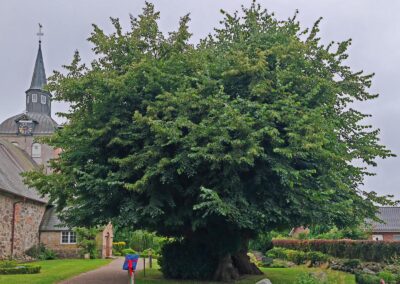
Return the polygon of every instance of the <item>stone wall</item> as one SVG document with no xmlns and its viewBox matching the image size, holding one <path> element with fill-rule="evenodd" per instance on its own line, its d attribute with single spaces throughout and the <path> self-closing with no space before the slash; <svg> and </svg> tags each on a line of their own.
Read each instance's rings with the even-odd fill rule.
<svg viewBox="0 0 400 284">
<path fill-rule="evenodd" d="M 76 244 L 62 244 L 61 241 L 61 232 L 59 231 L 48 231 L 44 232 L 40 232 L 40 242 L 46 246 L 46 248 L 53 250 L 57 255 L 60 258 L 76 258 L 80 257 L 79 250 L 79 249 Z"/>
<path fill-rule="evenodd" d="M 396 236 L 400 236 L 400 232 L 395 233 L 393 232 L 386 232 L 380 233 L 380 232 L 378 233 L 371 233 L 373 234 L 370 237 L 371 241 L 372 239 L 373 241 L 372 236 L 373 235 L 382 235 L 383 239 L 383 241 L 398 241 L 394 239 L 395 234 Z"/>
<path fill-rule="evenodd" d="M 0 259 L 5 259 L 10 257 L 11 253 L 11 239 L 12 231 L 13 209 L 13 204 L 17 202 L 15 209 L 14 247 L 14 253 L 13 251 L 14 258 L 19 259 L 23 258 L 26 250 L 39 243 L 39 228 L 45 209 L 45 204 L 17 197 L 13 195 L 0 192 Z"/>
</svg>

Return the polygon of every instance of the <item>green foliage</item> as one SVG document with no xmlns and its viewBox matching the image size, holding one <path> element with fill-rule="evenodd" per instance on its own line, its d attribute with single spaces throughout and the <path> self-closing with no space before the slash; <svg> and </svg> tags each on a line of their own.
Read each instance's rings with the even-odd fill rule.
<svg viewBox="0 0 400 284">
<path fill-rule="evenodd" d="M 149 232 L 145 230 L 140 230 L 132 231 L 127 228 L 125 229 L 116 229 L 115 239 L 124 241 L 128 247 L 132 248 L 137 251 L 141 252 L 147 249 L 151 249 L 156 252 L 159 253 L 163 244 L 166 240 L 165 238 L 157 236 L 154 232 Z"/>
<path fill-rule="evenodd" d="M 113 255 L 117 256 L 116 254 L 117 252 L 120 256 L 121 254 L 123 249 L 126 248 L 126 243 L 124 242 L 113 242 Z"/>
<path fill-rule="evenodd" d="M 305 252 L 298 250 L 294 250 L 277 247 L 272 248 L 274 249 L 269 250 L 266 254 L 267 257 L 270 257 L 276 259 L 288 260 L 298 265 L 303 264 L 307 261 L 310 261 L 311 266 L 312 265 L 318 265 L 324 263 L 328 261 L 330 257 L 327 255 L 320 252 L 315 252 L 311 251 L 309 252 Z"/>
<path fill-rule="evenodd" d="M 321 281 L 311 274 L 309 273 L 303 273 L 297 278 L 295 284 L 320 284 L 327 283 Z"/>
<path fill-rule="evenodd" d="M 98 258 L 99 254 L 99 252 L 97 246 L 96 238 L 98 234 L 100 231 L 98 228 L 94 227 L 90 228 L 83 227 L 79 228 L 76 228 L 75 230 L 77 237 L 77 244 L 81 249 L 81 254 L 89 254 L 91 259 L 93 259 Z"/>
<path fill-rule="evenodd" d="M 24 274 L 33 274 L 40 273 L 41 267 L 40 265 L 24 264 L 19 265 L 17 264 L 12 262 L 0 261 L 0 275 Z"/>
<path fill-rule="evenodd" d="M 307 260 L 307 256 L 305 252 L 301 251 L 291 250 L 286 250 L 286 254 L 287 260 L 288 260 L 298 265 L 302 264 Z"/>
<path fill-rule="evenodd" d="M 328 261 L 330 257 L 327 255 L 320 252 L 312 251 L 306 253 L 306 259 L 310 261 L 312 266 L 324 263 Z"/>
<path fill-rule="evenodd" d="M 287 249 L 280 247 L 275 247 L 266 252 L 266 256 L 268 257 L 282 259 L 287 259 L 287 255 L 286 254 Z"/>
<path fill-rule="evenodd" d="M 272 237 L 271 233 L 259 233 L 257 237 L 249 242 L 249 249 L 252 250 L 263 252 L 265 252 L 269 250 L 273 247 L 272 241 Z"/>
<path fill-rule="evenodd" d="M 345 259 L 343 263 L 344 266 L 349 268 L 352 269 L 358 268 L 361 265 L 361 261 L 358 259 Z"/>
<path fill-rule="evenodd" d="M 205 242 L 200 242 L 190 243 L 185 240 L 183 241 L 176 241 L 165 244 L 162 249 L 161 258 L 158 260 L 161 267 L 161 270 L 165 278 L 180 279 L 211 279 L 218 261 L 218 257 L 214 251 L 209 251 L 210 249 Z"/>
<path fill-rule="evenodd" d="M 41 243 L 37 245 L 35 245 L 30 248 L 25 252 L 27 255 L 32 257 L 36 259 L 43 260 L 50 260 L 57 259 L 57 256 L 55 252 L 50 249 L 46 248 L 47 247 L 43 244 Z"/>
<path fill-rule="evenodd" d="M 377 274 L 378 278 L 379 277 L 385 281 L 385 283 L 391 284 L 391 283 L 395 284 L 396 282 L 396 276 L 392 273 L 389 271 L 382 271 Z"/>
<path fill-rule="evenodd" d="M 4 261 L 0 261 L 0 268 L 12 268 L 16 267 L 18 263 L 16 261 L 12 260 L 2 260 Z"/>
<path fill-rule="evenodd" d="M 378 130 L 371 127 L 363 120 L 369 116 L 354 109 L 355 102 L 368 101 L 377 96 L 369 93 L 372 76 L 353 71 L 345 63 L 349 41 L 324 46 L 318 36 L 318 22 L 309 30 L 302 30 L 296 18 L 280 21 L 253 2 L 250 7 L 231 15 L 223 11 L 222 26 L 196 46 L 190 45 L 189 16 L 182 17 L 177 31 L 163 36 L 158 27 L 159 14 L 149 2 L 137 19 L 132 17 L 130 30 L 124 32 L 118 19 L 111 19 L 115 32 L 107 35 L 96 24 L 89 40 L 94 45 L 95 59 L 89 67 L 82 64 L 78 52 L 74 56 L 72 63 L 65 67 L 65 73 L 57 72 L 49 79 L 48 89 L 53 92 L 55 100 L 69 102 L 72 111 L 62 114 L 70 122 L 44 141 L 54 147 L 63 149 L 59 157 L 51 162 L 52 173 L 31 172 L 26 177 L 28 184 L 50 197 L 60 210 L 62 220 L 71 226 L 102 225 L 111 221 L 121 227 L 142 228 L 170 237 L 190 239 L 210 235 L 209 246 L 221 245 L 216 249 L 219 258 L 247 248 L 248 241 L 259 233 L 276 228 L 288 228 L 300 224 L 335 224 L 341 227 L 363 221 L 366 217 L 375 218 L 376 205 L 389 203 L 387 198 L 360 189 L 365 175 L 370 175 L 369 169 L 376 165 L 376 159 L 391 157 L 392 153 L 379 143 Z M 225 235 L 231 236 L 234 242 L 225 249 Z M 185 273 L 171 273 L 181 277 Z"/>
<path fill-rule="evenodd" d="M 124 249 L 121 251 L 122 255 L 132 254 L 136 254 L 137 252 L 134 250 L 130 248 L 126 248 L 128 249 Z"/>
<path fill-rule="evenodd" d="M 307 238 L 314 239 L 343 239 L 362 240 L 367 240 L 370 234 L 368 227 L 352 226 L 340 229 L 334 226 L 329 228 L 325 227 L 325 231 L 321 226 L 310 227 L 310 233 Z"/>
<path fill-rule="evenodd" d="M 249 252 L 248 251 L 247 255 L 249 258 L 251 263 L 255 264 L 258 267 L 264 266 L 263 265 L 262 261 L 259 261 L 255 255 L 253 253 Z"/>
<path fill-rule="evenodd" d="M 364 261 L 383 262 L 390 262 L 392 258 L 400 254 L 400 242 L 382 242 L 358 240 L 285 240 L 273 240 L 274 246 L 289 249 L 299 250 L 308 252 L 309 251 L 319 251 L 337 258 L 352 259 L 359 259 Z"/>
<path fill-rule="evenodd" d="M 380 284 L 380 282 L 381 278 L 375 275 L 368 274 L 362 273 L 357 273 L 356 276 L 356 283 L 359 284 Z"/>
</svg>

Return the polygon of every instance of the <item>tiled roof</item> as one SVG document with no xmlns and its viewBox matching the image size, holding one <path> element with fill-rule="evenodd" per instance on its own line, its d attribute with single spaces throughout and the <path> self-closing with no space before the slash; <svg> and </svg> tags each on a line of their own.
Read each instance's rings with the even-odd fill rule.
<svg viewBox="0 0 400 284">
<path fill-rule="evenodd" d="M 35 89 L 42 90 L 44 86 L 47 83 L 45 71 L 43 60 L 42 52 L 41 48 L 41 44 L 39 42 L 39 47 L 32 78 L 30 89 Z"/>
<path fill-rule="evenodd" d="M 372 222 L 372 231 L 375 232 L 400 232 L 400 207 L 380 207 L 379 210 L 377 217 L 383 221 L 385 223 Z"/>
<path fill-rule="evenodd" d="M 42 222 L 40 226 L 40 231 L 61 231 L 70 230 L 69 228 L 61 225 L 61 222 L 58 217 L 56 213 L 55 207 L 49 207 L 46 211 L 43 217 Z"/>
<path fill-rule="evenodd" d="M 54 133 L 58 126 L 57 122 L 53 120 L 50 116 L 42 113 L 32 112 L 26 112 L 28 113 L 19 114 L 9 118 L 0 124 L 0 134 L 11 134 L 16 135 L 18 132 L 18 124 L 17 122 L 20 117 L 25 115 L 30 119 L 36 122 L 33 131 L 33 135 L 45 135 Z"/>
<path fill-rule="evenodd" d="M 44 198 L 38 193 L 35 189 L 29 188 L 23 183 L 23 179 L 20 174 L 23 172 L 32 170 L 37 167 L 36 163 L 23 151 L 9 142 L 0 139 L 0 190 L 19 196 L 45 203 L 48 201 Z"/>
</svg>

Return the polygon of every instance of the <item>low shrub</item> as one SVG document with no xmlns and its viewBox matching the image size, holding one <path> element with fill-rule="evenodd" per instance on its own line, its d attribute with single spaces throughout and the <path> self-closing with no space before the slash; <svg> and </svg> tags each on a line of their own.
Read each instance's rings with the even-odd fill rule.
<svg viewBox="0 0 400 284">
<path fill-rule="evenodd" d="M 275 259 L 275 258 L 282 259 L 287 259 L 287 255 L 286 253 L 287 249 L 280 247 L 275 247 L 266 252 L 266 256 Z"/>
<path fill-rule="evenodd" d="M 361 265 L 361 261 L 358 259 L 345 259 L 343 263 L 343 265 L 351 269 L 355 269 L 357 268 Z"/>
<path fill-rule="evenodd" d="M 121 256 L 123 255 L 119 252 L 113 252 L 113 255 L 116 256 Z"/>
<path fill-rule="evenodd" d="M 120 255 L 122 254 L 122 250 L 126 248 L 126 243 L 124 242 L 113 242 L 113 245 L 114 255 L 116 255 L 115 252 L 119 253 Z"/>
<path fill-rule="evenodd" d="M 355 276 L 357 284 L 379 284 L 381 279 L 381 278 L 375 275 L 362 273 L 357 273 Z"/>
<path fill-rule="evenodd" d="M 123 249 L 122 251 L 122 255 L 132 254 L 136 254 L 138 253 L 134 250 L 130 248 L 126 248 L 128 249 Z"/>
<path fill-rule="evenodd" d="M 320 252 L 312 251 L 306 253 L 306 259 L 311 262 L 311 264 L 312 266 L 319 265 L 323 263 L 326 263 L 330 258 L 329 256 Z"/>
<path fill-rule="evenodd" d="M 362 240 L 273 240 L 274 247 L 280 247 L 288 249 L 306 251 L 304 252 L 313 251 L 318 251 L 338 258 L 355 259 L 360 259 L 364 261 L 383 262 L 388 262 L 395 257 L 400 254 L 400 241 L 390 242 L 381 242 Z"/>
<path fill-rule="evenodd" d="M 77 235 L 77 246 L 81 249 L 80 251 L 81 255 L 88 254 L 89 254 L 91 259 L 94 259 L 99 257 L 99 252 L 97 249 L 96 237 L 99 232 L 99 228 L 93 227 L 89 228 L 84 227 L 80 228 L 75 228 L 75 231 Z"/>
<path fill-rule="evenodd" d="M 395 275 L 389 271 L 382 271 L 378 273 L 377 276 L 385 281 L 385 284 L 396 284 L 396 275 Z"/>
<path fill-rule="evenodd" d="M 287 260 L 291 261 L 296 264 L 299 265 L 305 263 L 305 262 L 307 259 L 307 255 L 305 252 L 293 250 L 287 250 L 286 252 L 287 256 Z"/>
<path fill-rule="evenodd" d="M 331 257 L 327 255 L 320 252 L 313 252 L 315 251 L 308 252 L 304 252 L 299 250 L 283 249 L 285 248 L 275 247 L 274 248 L 268 251 L 266 255 L 266 256 L 271 258 L 278 259 L 288 260 L 298 265 L 301 264 L 305 263 L 306 261 L 310 261 L 311 265 L 315 265 L 320 264 L 327 262 L 330 258 Z"/>
<path fill-rule="evenodd" d="M 17 266 L 17 262 L 12 260 L 3 260 L 5 261 L 0 261 L 0 268 L 12 268 Z"/>
<path fill-rule="evenodd" d="M 262 261 L 261 266 L 264 267 L 270 267 L 273 263 L 274 262 L 273 258 L 268 257 L 264 257 L 263 259 L 262 257 Z"/>
<path fill-rule="evenodd" d="M 52 260 L 57 258 L 57 256 L 55 252 L 50 249 L 46 248 L 46 246 L 45 245 L 40 243 L 39 245 L 35 245 L 30 248 L 26 251 L 25 252 L 27 255 L 33 258 L 41 260 Z"/>
<path fill-rule="evenodd" d="M 330 262 L 330 268 L 334 270 L 339 270 L 341 271 L 353 273 L 360 272 L 363 268 L 361 265 L 361 264 L 360 260 L 356 259 L 332 259 Z M 364 267 L 367 268 L 369 267 Z"/>
<path fill-rule="evenodd" d="M 0 267 L 0 275 L 23 274 L 35 274 L 40 272 L 41 268 L 41 266 L 36 265 L 24 264 L 22 265 L 17 265 L 13 267 Z"/>
</svg>

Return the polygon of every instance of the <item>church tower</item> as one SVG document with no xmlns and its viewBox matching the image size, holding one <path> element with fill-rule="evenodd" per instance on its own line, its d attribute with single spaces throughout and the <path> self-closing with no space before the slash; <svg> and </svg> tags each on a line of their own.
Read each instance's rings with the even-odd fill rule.
<svg viewBox="0 0 400 284">
<path fill-rule="evenodd" d="M 47 83 L 44 65 L 42 52 L 41 45 L 41 39 L 39 42 L 39 46 L 35 64 L 31 83 L 30 88 L 26 92 L 26 111 L 29 112 L 41 113 L 46 115 L 51 116 L 51 94 L 43 90 L 44 87 Z"/>
<path fill-rule="evenodd" d="M 40 31 L 43 26 L 39 25 L 39 44 L 31 82 L 29 89 L 26 91 L 25 96 L 26 103 L 24 112 L 11 117 L 7 119 L 0 124 L 0 139 L 3 139 L 13 144 L 23 150 L 38 164 L 42 164 L 46 166 L 49 160 L 57 156 L 57 152 L 49 146 L 38 142 L 35 137 L 45 136 L 53 134 L 59 126 L 51 117 L 51 101 L 52 95 L 43 89 L 47 83 L 42 51 L 42 43 L 40 37 L 44 34 Z"/>
</svg>

